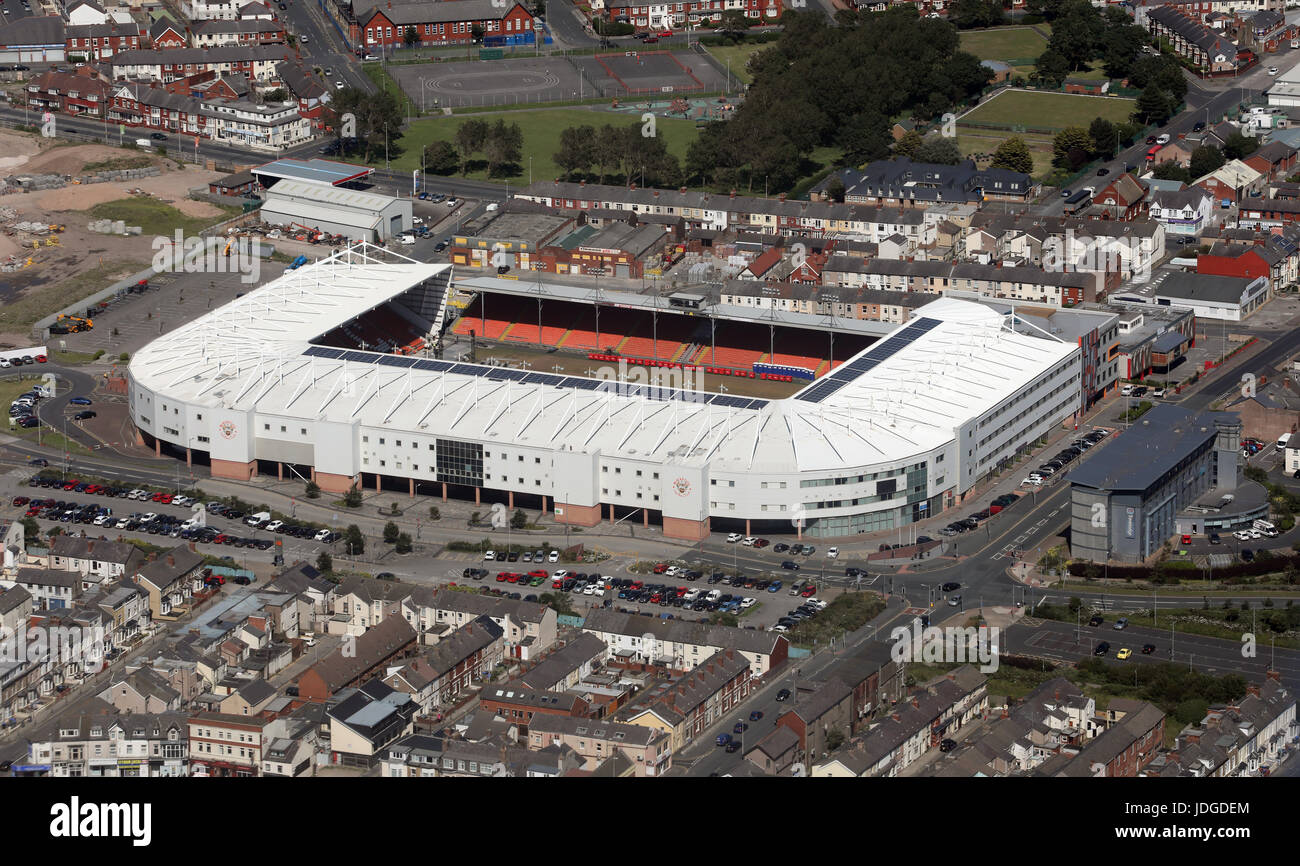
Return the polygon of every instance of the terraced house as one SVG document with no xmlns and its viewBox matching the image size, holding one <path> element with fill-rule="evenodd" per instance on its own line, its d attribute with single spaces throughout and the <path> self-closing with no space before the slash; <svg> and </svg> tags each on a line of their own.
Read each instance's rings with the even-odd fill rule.
<svg viewBox="0 0 1300 866">
<path fill-rule="evenodd" d="M 1168 42 L 1176 53 L 1185 58 L 1202 72 L 1213 74 L 1232 73 L 1240 69 L 1243 64 L 1239 59 L 1239 51 L 1237 45 L 1223 35 L 1215 31 L 1178 6 L 1169 5 L 1154 9 L 1147 13 L 1147 28 L 1152 36 Z"/>
<path fill-rule="evenodd" d="M 607 21 L 631 24 L 639 28 L 667 28 L 674 29 L 704 21 L 721 22 L 724 11 L 740 10 L 747 18 L 765 21 L 779 18 L 783 9 L 781 0 L 694 0 L 690 2 L 648 2 L 644 0 L 592 0 L 592 17 L 602 17 Z"/>
</svg>

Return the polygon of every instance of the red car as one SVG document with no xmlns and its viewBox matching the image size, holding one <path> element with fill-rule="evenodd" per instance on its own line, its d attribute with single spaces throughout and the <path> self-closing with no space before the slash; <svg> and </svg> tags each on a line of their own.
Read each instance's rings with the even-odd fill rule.
<svg viewBox="0 0 1300 866">
<path fill-rule="evenodd" d="M 28 504 L 31 500 L 27 497 L 19 496 L 12 499 L 12 505 L 16 506 L 20 506 Z"/>
<path fill-rule="evenodd" d="M 656 593 L 651 596 L 649 603 L 654 603 L 656 604 L 662 601 L 662 594 Z"/>
<path fill-rule="evenodd" d="M 65 491 L 72 490 L 80 483 L 77 479 L 72 479 L 63 483 L 63 488 Z"/>
<path fill-rule="evenodd" d="M 816 592 L 816 587 L 810 584 L 801 592 L 801 596 L 805 598 L 812 597 Z"/>
<path fill-rule="evenodd" d="M 631 584 L 630 589 L 637 590 L 642 590 L 644 586 L 643 581 L 635 581 Z"/>
<path fill-rule="evenodd" d="M 552 580 L 551 587 L 553 589 L 560 590 L 563 586 L 563 578 L 557 578 Z"/>
<path fill-rule="evenodd" d="M 496 576 L 496 582 L 505 582 L 507 578 L 507 572 L 499 572 Z"/>
<path fill-rule="evenodd" d="M 96 484 L 92 484 L 87 487 L 85 491 L 88 494 L 93 494 L 97 495 L 102 493 L 104 489 L 101 485 Z"/>
<path fill-rule="evenodd" d="M 1183 534 L 1181 537 L 1181 545 L 1190 545 L 1192 541 L 1192 536 L 1189 534 Z"/>
<path fill-rule="evenodd" d="M 766 539 L 760 538 L 755 540 L 753 547 L 758 548 L 762 548 L 766 547 L 771 543 Z"/>
<path fill-rule="evenodd" d="M 222 533 L 217 535 L 213 540 L 213 544 L 223 544 L 229 542 L 230 536 L 226 534 Z"/>
<path fill-rule="evenodd" d="M 660 40 L 658 35 L 649 35 L 644 38 L 643 42 L 647 44 L 656 43 Z"/>
<path fill-rule="evenodd" d="M 665 563 L 659 563 L 655 565 L 653 570 L 655 574 L 662 574 L 666 572 L 669 566 Z"/>
<path fill-rule="evenodd" d="M 535 570 L 528 573 L 528 578 L 542 578 L 544 579 L 549 577 L 549 573 L 545 570 L 539 570 Z"/>
</svg>

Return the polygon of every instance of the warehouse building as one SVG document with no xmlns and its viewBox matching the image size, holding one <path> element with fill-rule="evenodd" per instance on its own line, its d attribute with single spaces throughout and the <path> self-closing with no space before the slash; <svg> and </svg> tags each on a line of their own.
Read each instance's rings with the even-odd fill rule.
<svg viewBox="0 0 1300 866">
<path fill-rule="evenodd" d="M 413 215 L 411 201 L 381 194 L 295 180 L 281 180 L 268 190 L 261 214 L 266 222 L 276 224 L 298 224 L 331 234 L 343 234 L 353 241 L 384 242 L 411 228 Z"/>
</svg>

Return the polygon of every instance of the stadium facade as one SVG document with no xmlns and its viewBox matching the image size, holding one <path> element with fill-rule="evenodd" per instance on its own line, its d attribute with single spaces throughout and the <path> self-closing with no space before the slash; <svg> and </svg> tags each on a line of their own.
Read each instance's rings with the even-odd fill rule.
<svg viewBox="0 0 1300 866">
<path fill-rule="evenodd" d="M 535 505 L 565 523 L 587 527 L 642 508 L 641 519 L 661 521 L 665 537 L 703 538 L 713 525 L 834 537 L 891 529 L 926 518 L 962 500 L 980 479 L 1079 410 L 1080 348 L 1048 335 L 1011 331 L 1007 315 L 972 302 L 943 298 L 916 310 L 911 320 L 789 398 L 768 400 L 396 355 L 401 338 L 345 349 L 326 336 L 353 333 L 365 317 L 379 314 L 427 333 L 439 327 L 452 266 L 411 261 L 361 244 L 294 270 L 158 339 L 136 354 L 129 366 L 129 408 L 142 440 L 170 453 L 208 462 L 215 477 L 249 480 L 260 471 L 308 473 L 325 492 L 384 485 L 469 498 Z"/>
</svg>

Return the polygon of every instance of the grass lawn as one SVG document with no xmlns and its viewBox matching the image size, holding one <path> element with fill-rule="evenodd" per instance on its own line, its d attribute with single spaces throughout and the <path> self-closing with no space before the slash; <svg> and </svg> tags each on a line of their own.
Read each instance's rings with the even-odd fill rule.
<svg viewBox="0 0 1300 866">
<path fill-rule="evenodd" d="M 1128 120 L 1133 111 L 1134 100 L 1115 97 L 1106 97 L 1050 92 L 1008 90 L 963 116 L 959 123 L 985 123 L 1015 126 L 1028 126 L 1058 130 L 1071 126 L 1087 127 L 1095 117 L 1101 116 L 1113 123 Z"/>
<path fill-rule="evenodd" d="M 38 429 L 40 445 L 59 451 L 67 450 L 75 454 L 90 454 L 89 450 L 74 441 L 66 440 L 52 428 L 43 425 L 39 428 L 23 429 L 15 423 L 6 428 L 8 433 L 34 443 L 38 442 Z M 40 382 L 39 374 L 22 379 L 15 375 L 0 377 L 0 399 L 7 407 L 20 394 L 27 392 L 33 385 Z"/>
<path fill-rule="evenodd" d="M 95 219 L 123 220 L 128 226 L 135 225 L 141 226 L 143 234 L 171 236 L 178 228 L 186 234 L 195 234 L 220 220 L 240 213 L 241 209 L 237 207 L 223 207 L 224 214 L 221 218 L 205 217 L 188 217 L 172 206 L 148 197 L 131 197 L 97 204 L 88 211 L 89 216 Z"/>
<path fill-rule="evenodd" d="M 144 269 L 148 262 L 114 260 L 89 269 L 52 286 L 43 286 L 36 290 L 26 292 L 19 298 L 0 304 L 0 326 L 9 327 L 29 326 L 38 320 L 98 291 L 116 280 Z"/>
<path fill-rule="evenodd" d="M 771 46 L 770 44 L 754 43 L 743 43 L 738 45 L 724 46 L 713 46 L 707 47 L 708 53 L 715 57 L 725 68 L 729 61 L 729 68 L 733 81 L 739 81 L 747 84 L 752 83 L 752 77 L 745 68 L 749 58 L 758 51 Z"/>
<path fill-rule="evenodd" d="M 555 179 L 564 173 L 551 159 L 559 147 L 561 131 L 566 127 L 588 125 L 598 128 L 606 124 L 619 126 L 640 125 L 639 115 L 596 111 L 575 108 L 509 112 L 495 112 L 484 118 L 493 124 L 499 117 L 508 124 L 517 122 L 523 134 L 524 144 L 517 173 L 510 177 L 498 176 L 492 180 L 525 184 L 529 182 L 529 157 L 532 157 L 532 175 L 534 179 Z M 422 148 L 437 140 L 453 141 L 456 130 L 472 114 L 418 120 L 412 123 L 402 139 L 403 153 L 392 161 L 392 167 L 397 170 L 419 169 Z M 694 122 L 678 118 L 656 117 L 656 133 L 664 138 L 669 152 L 684 161 L 688 145 L 695 140 L 697 133 Z M 471 179 L 486 180 L 486 168 L 478 168 L 465 176 Z"/>
<path fill-rule="evenodd" d="M 975 55 L 982 60 L 1019 61 L 1036 59 L 1047 47 L 1048 41 L 1028 26 L 978 31 L 968 31 L 960 33 L 960 48 Z"/>
<path fill-rule="evenodd" d="M 1003 133 L 993 130 L 982 130 L 978 131 L 967 129 L 957 139 L 958 146 L 963 156 L 970 156 L 974 154 L 992 154 L 1004 139 L 1012 137 L 1013 133 Z M 1050 173 L 1053 154 L 1050 137 L 1022 133 L 1020 137 L 1025 141 L 1030 150 L 1033 161 L 1033 177 L 1042 178 Z M 982 168 L 988 165 L 988 160 L 977 160 L 978 165 Z"/>
</svg>

